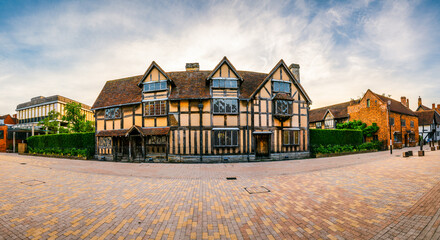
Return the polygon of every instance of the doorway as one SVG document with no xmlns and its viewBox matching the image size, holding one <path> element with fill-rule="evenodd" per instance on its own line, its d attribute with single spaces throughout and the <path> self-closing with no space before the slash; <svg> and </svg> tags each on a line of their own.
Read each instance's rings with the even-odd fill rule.
<svg viewBox="0 0 440 240">
<path fill-rule="evenodd" d="M 271 146 L 270 142 L 270 138 L 271 134 L 256 134 L 255 136 L 254 134 L 255 139 L 256 149 L 256 157 L 261 158 L 269 157 L 270 155 L 270 146 Z"/>
</svg>

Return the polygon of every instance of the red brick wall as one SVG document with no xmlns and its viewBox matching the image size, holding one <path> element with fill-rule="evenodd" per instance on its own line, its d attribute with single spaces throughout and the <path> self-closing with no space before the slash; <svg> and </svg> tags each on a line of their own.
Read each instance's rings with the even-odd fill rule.
<svg viewBox="0 0 440 240">
<path fill-rule="evenodd" d="M 384 141 L 386 146 L 390 145 L 389 144 L 389 127 L 388 118 L 387 103 L 383 102 L 372 93 L 368 91 L 360 103 L 348 107 L 348 113 L 350 117 L 350 121 L 359 120 L 365 123 L 369 126 L 375 123 L 378 125 L 379 129 L 377 133 L 379 141 Z M 391 112 L 390 117 L 394 118 L 395 125 L 391 127 L 392 139 L 394 131 L 402 132 L 402 142 L 404 142 L 405 134 L 407 130 L 412 130 L 415 134 L 415 142 L 408 143 L 409 146 L 416 146 L 418 142 L 419 137 L 418 128 L 418 121 L 417 117 L 405 115 L 397 113 Z M 395 148 L 401 148 L 403 143 L 396 143 L 392 142 Z M 406 119 L 406 127 L 401 127 L 401 119 Z M 367 107 L 367 99 L 370 99 L 370 107 Z M 410 127 L 410 121 L 414 121 L 414 127 Z M 368 137 L 367 141 L 371 141 L 373 139 Z"/>
<path fill-rule="evenodd" d="M 8 146 L 8 144 L 12 144 L 12 141 L 9 140 L 8 142 L 7 137 L 7 133 L 8 127 L 6 126 L 0 126 L 0 131 L 3 131 L 3 139 L 0 135 L 0 152 L 6 152 L 6 150 Z"/>
</svg>

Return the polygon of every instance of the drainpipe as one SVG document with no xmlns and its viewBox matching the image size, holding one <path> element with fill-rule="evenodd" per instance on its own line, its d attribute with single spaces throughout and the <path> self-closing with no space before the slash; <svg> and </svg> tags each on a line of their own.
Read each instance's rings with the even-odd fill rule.
<svg viewBox="0 0 440 240">
<path fill-rule="evenodd" d="M 203 104 L 201 99 L 199 105 L 198 103 L 199 113 L 199 126 L 200 130 L 199 139 L 200 159 L 201 163 L 203 160 L 203 140 L 202 142 L 203 136 L 203 128 L 202 123 L 203 123 L 202 119 L 203 115 Z"/>
</svg>

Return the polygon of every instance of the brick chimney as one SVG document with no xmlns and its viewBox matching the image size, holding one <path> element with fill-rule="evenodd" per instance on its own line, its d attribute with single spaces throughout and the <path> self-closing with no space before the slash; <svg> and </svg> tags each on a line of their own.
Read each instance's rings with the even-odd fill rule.
<svg viewBox="0 0 440 240">
<path fill-rule="evenodd" d="M 435 103 L 432 103 L 432 108 L 434 111 L 435 107 Z"/>
<path fill-rule="evenodd" d="M 409 108 L 409 99 L 407 99 L 406 107 Z"/>
<path fill-rule="evenodd" d="M 299 83 L 300 81 L 300 65 L 298 64 L 292 63 L 289 67 L 290 70 L 298 81 Z"/>
<path fill-rule="evenodd" d="M 405 107 L 407 103 L 406 98 L 407 97 L 403 96 L 401 98 L 401 102 Z"/>
<path fill-rule="evenodd" d="M 420 96 L 418 98 L 418 106 L 419 108 L 422 104 L 422 100 Z"/>
<path fill-rule="evenodd" d="M 440 111 L 440 104 L 437 104 L 437 109 L 439 109 Z"/>
<path fill-rule="evenodd" d="M 199 71 L 199 63 L 186 63 L 186 71 L 190 72 Z"/>
</svg>

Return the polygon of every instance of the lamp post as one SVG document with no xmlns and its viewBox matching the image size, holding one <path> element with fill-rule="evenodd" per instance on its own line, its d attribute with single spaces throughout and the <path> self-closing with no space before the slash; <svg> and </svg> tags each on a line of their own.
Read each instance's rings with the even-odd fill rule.
<svg viewBox="0 0 440 240">
<path fill-rule="evenodd" d="M 389 130 L 390 146 L 389 145 L 390 150 L 390 154 L 392 154 L 392 142 L 391 127 L 390 114 L 390 110 L 391 100 L 388 100 L 387 105 L 388 114 Z"/>
</svg>

